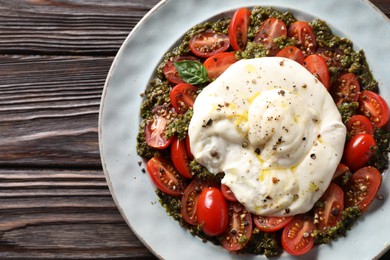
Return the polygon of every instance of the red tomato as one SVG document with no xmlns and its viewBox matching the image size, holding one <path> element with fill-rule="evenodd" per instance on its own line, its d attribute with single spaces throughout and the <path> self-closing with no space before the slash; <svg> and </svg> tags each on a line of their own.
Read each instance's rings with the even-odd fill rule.
<svg viewBox="0 0 390 260">
<path fill-rule="evenodd" d="M 379 188 L 381 184 L 382 177 L 379 171 L 373 167 L 369 166 L 360 169 L 354 173 L 353 173 L 345 190 L 345 201 L 346 207 L 358 206 L 362 212 L 366 211 L 368 207 L 376 195 Z"/>
<path fill-rule="evenodd" d="M 351 136 L 352 137 L 356 135 L 357 134 L 368 134 L 373 135 L 374 132 L 373 127 L 369 119 L 366 117 L 362 115 L 354 115 L 347 121 L 346 126 L 348 131 Z"/>
<path fill-rule="evenodd" d="M 169 146 L 172 140 L 172 138 L 167 138 L 166 135 L 166 131 L 167 121 L 165 117 L 159 115 L 155 115 L 154 114 L 153 119 L 149 120 L 145 126 L 144 133 L 145 131 L 145 139 L 147 144 L 152 147 L 158 149 L 164 149 Z"/>
<path fill-rule="evenodd" d="M 174 196 L 180 196 L 185 191 L 186 185 L 183 177 L 174 169 L 173 165 L 161 157 L 157 157 L 155 156 L 148 161 L 146 167 L 147 165 L 147 170 L 152 180 L 158 189 L 167 194 Z"/>
<path fill-rule="evenodd" d="M 344 154 L 342 160 L 345 165 L 347 165 L 352 172 L 357 170 L 362 167 L 366 165 L 369 160 L 370 160 L 373 153 L 372 149 L 375 149 L 376 145 L 376 142 L 372 135 L 368 134 L 358 134 L 351 138 L 347 143 L 344 150 Z"/>
<path fill-rule="evenodd" d="M 191 151 L 190 145 L 190 141 L 189 136 L 188 134 L 185 139 L 186 148 L 187 154 L 189 159 L 192 160 L 194 159 L 194 157 Z"/>
<path fill-rule="evenodd" d="M 288 30 L 288 36 L 293 38 L 297 40 L 297 44 L 306 56 L 310 55 L 314 53 L 316 49 L 316 40 L 315 36 L 314 31 L 310 25 L 306 22 L 302 21 L 298 21 L 291 24 Z"/>
<path fill-rule="evenodd" d="M 228 33 L 231 45 L 234 50 L 244 50 L 246 46 L 247 40 L 247 33 L 250 20 L 251 11 L 249 9 L 245 8 L 241 8 L 236 11 L 233 16 L 229 25 L 228 29 Z"/>
<path fill-rule="evenodd" d="M 319 229 L 321 231 L 326 232 L 330 227 L 334 227 L 342 218 L 342 213 L 344 209 L 344 193 L 342 189 L 338 185 L 334 183 L 330 183 L 328 188 L 316 204 L 314 208 L 314 221 Z"/>
<path fill-rule="evenodd" d="M 203 64 L 206 69 L 208 73 L 208 77 L 211 81 L 212 80 L 216 78 L 222 74 L 228 67 L 237 61 L 236 57 L 234 52 L 222 52 L 224 53 L 219 53 L 212 56 L 205 60 Z"/>
<path fill-rule="evenodd" d="M 352 73 L 347 73 L 339 76 L 335 85 L 332 87 L 331 92 L 334 100 L 337 106 L 341 105 L 344 102 L 354 102 L 358 100 L 360 89 L 360 85 L 356 76 Z"/>
<path fill-rule="evenodd" d="M 350 172 L 349 168 L 344 164 L 343 163 L 339 163 L 339 165 L 338 165 L 334 174 L 332 178 L 332 180 L 334 180 L 341 176 L 345 174 L 349 174 Z"/>
<path fill-rule="evenodd" d="M 253 217 L 254 223 L 258 229 L 264 232 L 274 232 L 281 229 L 287 225 L 288 223 L 292 221 L 293 217 L 294 216 L 286 217 L 272 217 L 260 216 L 254 215 Z"/>
<path fill-rule="evenodd" d="M 229 220 L 229 224 L 227 229 L 222 236 L 218 237 L 222 246 L 229 251 L 236 251 L 242 249 L 247 243 L 250 239 L 252 234 L 252 217 L 251 213 L 247 211 L 243 205 L 237 202 L 228 202 Z"/>
<path fill-rule="evenodd" d="M 314 54 L 309 56 L 305 59 L 304 64 L 307 70 L 319 79 L 326 89 L 330 89 L 330 74 L 327 65 L 322 57 L 316 54 Z"/>
<path fill-rule="evenodd" d="M 313 220 L 309 217 L 305 215 L 296 215 L 291 222 L 284 227 L 282 234 L 281 240 L 283 248 L 289 253 L 296 256 L 302 255 L 306 253 L 313 247 L 314 243 L 314 238 L 310 235 L 315 229 L 315 225 L 313 224 Z"/>
<path fill-rule="evenodd" d="M 198 223 L 197 219 L 196 212 L 198 197 L 200 193 L 204 188 L 209 187 L 216 187 L 216 183 L 211 181 L 198 179 L 194 179 L 188 186 L 185 190 L 183 195 L 181 199 L 181 213 L 184 220 L 188 223 L 192 225 L 197 225 Z"/>
<path fill-rule="evenodd" d="M 380 128 L 387 124 L 390 116 L 389 108 L 386 102 L 380 95 L 370 91 L 362 91 L 359 97 L 359 108 L 361 113 L 370 119 L 370 120 L 374 126 Z"/>
<path fill-rule="evenodd" d="M 225 198 L 226 199 L 230 201 L 237 201 L 237 200 L 234 194 L 230 189 L 229 187 L 223 184 L 221 184 L 221 191 Z"/>
<path fill-rule="evenodd" d="M 174 139 L 171 145 L 171 159 L 177 171 L 184 177 L 188 178 L 192 178 L 193 176 L 191 171 L 189 167 L 189 159 L 187 153 L 186 147 L 185 140 L 181 140 L 178 138 L 174 138 Z"/>
<path fill-rule="evenodd" d="M 198 223 L 202 225 L 202 229 L 204 233 L 210 236 L 214 236 L 222 234 L 226 229 L 228 225 L 229 218 L 228 214 L 228 210 L 226 202 L 221 192 L 218 188 L 212 187 L 208 187 L 203 189 L 198 198 L 196 210 L 196 214 Z"/>
<path fill-rule="evenodd" d="M 179 57 L 175 57 L 171 60 L 167 61 L 163 68 L 163 72 L 167 80 L 175 84 L 183 83 L 184 82 L 180 77 L 174 65 L 174 62 L 179 61 L 185 61 L 189 60 L 198 61 L 198 59 L 192 56 L 177 56 Z"/>
<path fill-rule="evenodd" d="M 275 55 L 278 57 L 283 57 L 294 60 L 302 65 L 303 65 L 305 58 L 305 57 L 302 51 L 301 50 L 294 46 L 287 46 L 284 48 Z"/>
<path fill-rule="evenodd" d="M 189 46 L 192 53 L 199 57 L 206 58 L 213 56 L 214 54 L 226 51 L 229 48 L 230 44 L 229 36 L 225 35 L 226 34 L 217 33 L 213 31 L 207 31 L 194 35 L 189 41 Z"/>
<path fill-rule="evenodd" d="M 343 51 L 341 49 L 335 48 L 336 49 L 325 47 L 320 47 L 316 50 L 316 54 L 317 54 L 324 58 L 325 61 L 329 68 L 330 67 L 335 67 L 339 71 L 343 70 L 342 63 L 342 59 L 344 55 Z"/>
<path fill-rule="evenodd" d="M 178 113 L 182 114 L 186 112 L 191 106 L 192 108 L 196 97 L 197 88 L 194 86 L 187 83 L 179 83 L 171 90 L 170 95 L 170 101 L 173 107 L 176 111 Z"/>
<path fill-rule="evenodd" d="M 263 44 L 265 48 L 266 48 L 270 51 L 269 55 L 273 56 L 278 53 L 279 49 L 280 50 L 276 43 L 273 40 L 276 38 L 283 36 L 287 36 L 287 27 L 285 23 L 281 20 L 276 18 L 268 18 L 260 25 L 257 34 L 255 35 L 254 42 Z"/>
</svg>

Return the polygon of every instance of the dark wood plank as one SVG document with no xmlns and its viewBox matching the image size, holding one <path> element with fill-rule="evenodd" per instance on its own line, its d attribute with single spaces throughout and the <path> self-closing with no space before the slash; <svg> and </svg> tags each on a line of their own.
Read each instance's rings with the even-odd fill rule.
<svg viewBox="0 0 390 260">
<path fill-rule="evenodd" d="M 137 23 L 159 0 L 107 1 L 93 1 L 71 0 L 62 1 L 54 0 L 31 0 L 27 1 L 17 0 L 10 1 L 6 0 L 0 0 L 0 54 L 16 53 L 29 54 L 34 53 L 57 54 L 71 53 L 76 54 L 97 54 L 101 55 L 114 54 L 118 49 L 130 31 Z"/>
<path fill-rule="evenodd" d="M 151 254 L 138 240 L 130 230 L 121 217 L 112 199 L 101 171 L 85 170 L 50 170 L 0 170 L 0 258 L 11 257 L 23 258 L 28 257 L 63 257 L 76 259 L 85 258 L 94 258 L 115 257 L 126 258 L 130 257 L 139 258 L 152 258 Z"/>
<path fill-rule="evenodd" d="M 14 166 L 33 165 L 37 167 L 58 165 L 76 167 L 82 166 L 95 167 L 100 167 L 97 131 L 98 113 L 101 95 L 105 79 L 114 57 L 60 56 L 13 56 L 0 56 L 0 77 L 2 81 L 0 89 L 0 165 L 7 166 Z"/>
</svg>

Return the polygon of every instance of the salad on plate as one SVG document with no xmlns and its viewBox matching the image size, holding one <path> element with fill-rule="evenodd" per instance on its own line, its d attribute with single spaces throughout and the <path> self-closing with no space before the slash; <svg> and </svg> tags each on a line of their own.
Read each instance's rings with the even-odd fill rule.
<svg viewBox="0 0 390 260">
<path fill-rule="evenodd" d="M 365 214 L 373 200 L 384 198 L 377 194 L 382 180 L 382 174 L 388 166 L 389 132 L 386 127 L 390 116 L 388 105 L 379 92 L 378 84 L 371 72 L 363 50 L 354 50 L 351 40 L 333 34 L 326 22 L 318 19 L 309 21 L 297 20 L 292 13 L 279 11 L 273 7 L 240 8 L 234 11 L 232 16 L 199 24 L 190 29 L 179 43 L 166 53 L 156 70 L 156 74 L 143 94 L 143 100 L 136 152 L 145 159 L 147 171 L 156 187 L 156 191 L 168 214 L 193 235 L 221 246 L 230 252 L 276 256 L 285 251 L 293 255 L 302 255 L 318 244 L 328 243 L 347 234 L 359 217 Z"/>
</svg>

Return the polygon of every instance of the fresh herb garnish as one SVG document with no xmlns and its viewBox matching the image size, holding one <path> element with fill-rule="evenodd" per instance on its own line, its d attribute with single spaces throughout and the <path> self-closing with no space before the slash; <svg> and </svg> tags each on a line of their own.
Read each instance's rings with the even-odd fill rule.
<svg viewBox="0 0 390 260">
<path fill-rule="evenodd" d="M 189 61 L 180 61 L 174 62 L 174 65 L 179 74 L 179 75 L 185 82 L 190 84 L 192 85 L 196 85 L 208 82 L 209 81 L 208 76 L 207 70 L 206 69 L 200 62 L 196 61 L 191 61 L 187 60 Z"/>
</svg>

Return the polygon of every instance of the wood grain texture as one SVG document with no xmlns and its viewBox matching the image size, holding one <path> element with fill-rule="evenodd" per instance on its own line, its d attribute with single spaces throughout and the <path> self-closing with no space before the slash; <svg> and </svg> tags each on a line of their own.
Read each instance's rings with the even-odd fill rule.
<svg viewBox="0 0 390 260">
<path fill-rule="evenodd" d="M 58 165 L 76 167 L 100 167 L 100 161 L 97 134 L 98 113 L 101 95 L 105 79 L 112 61 L 113 57 L 71 56 L 30 56 L 4 55 L 0 57 L 0 76 L 1 80 L 0 93 L 0 164 L 6 166 L 14 166 L 33 165 L 37 167 Z"/>
<path fill-rule="evenodd" d="M 130 230 L 119 213 L 111 197 L 101 167 L 98 145 L 98 114 L 101 95 L 106 76 L 116 53 L 128 34 L 142 17 L 159 1 L 151 0 L 0 0 L 0 258 L 31 259 L 101 259 L 105 258 L 132 259 L 155 259 Z M 373 0 L 372 2 L 388 16 L 390 16 L 390 0 Z"/>
<path fill-rule="evenodd" d="M 94 1 L 70 0 L 66 1 L 50 0 L 12 0 L 0 0 L 0 54 L 18 53 L 23 54 L 65 54 L 69 53 L 76 54 L 112 55 L 116 52 L 130 31 L 136 24 L 159 0 L 109 1 Z"/>
</svg>

